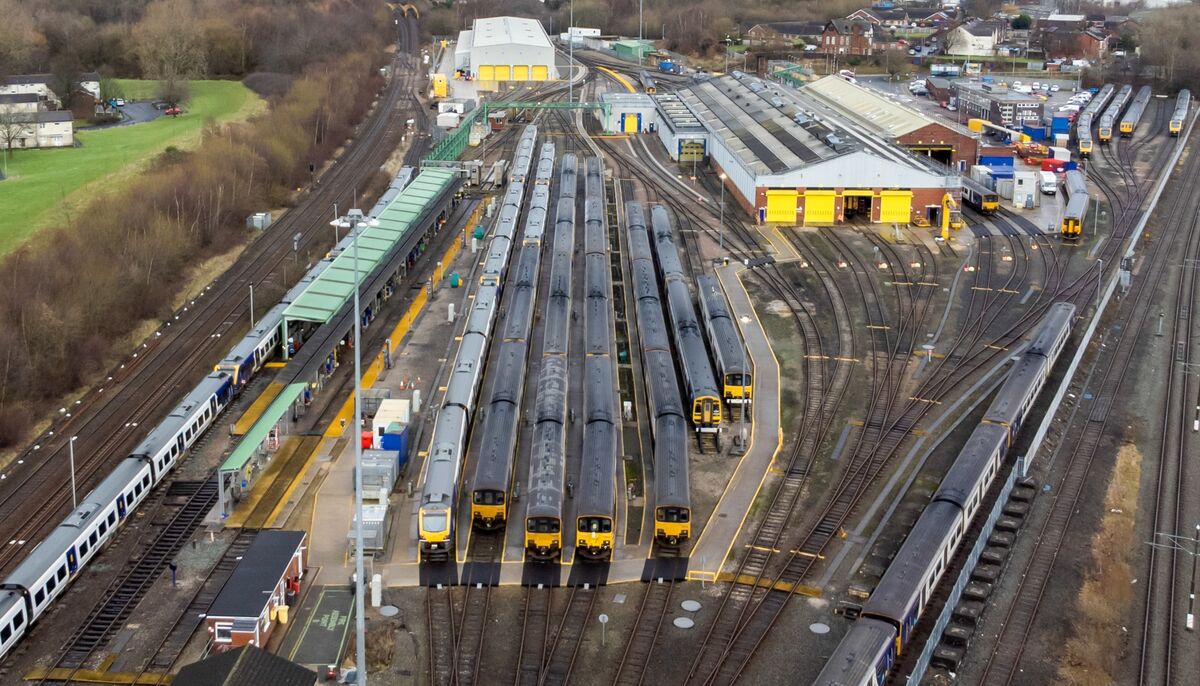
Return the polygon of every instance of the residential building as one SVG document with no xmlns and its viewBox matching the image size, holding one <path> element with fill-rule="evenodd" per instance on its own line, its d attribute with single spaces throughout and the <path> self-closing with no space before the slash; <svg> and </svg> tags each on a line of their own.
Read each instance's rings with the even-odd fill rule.
<svg viewBox="0 0 1200 686">
<path fill-rule="evenodd" d="M 756 24 L 745 32 L 745 40 L 749 46 L 790 46 L 801 40 L 808 44 L 816 45 L 821 43 L 821 39 L 826 24 L 822 22 L 772 22 L 770 23 Z"/>
<path fill-rule="evenodd" d="M 0 145 L 8 146 L 7 127 L 12 126 L 17 132 L 10 145 L 14 149 L 61 147 L 69 147 L 74 145 L 73 134 L 73 117 L 71 111 L 35 111 L 0 115 L 4 118 L 0 125 L 5 131 L 0 141 Z"/>
<path fill-rule="evenodd" d="M 7 94 L 0 94 L 0 113 L 34 113 L 39 111 L 40 99 L 36 93 L 9 93 Z"/>
<path fill-rule="evenodd" d="M 56 77 L 51 74 L 29 74 L 27 75 L 16 75 L 0 78 L 0 95 L 11 94 L 36 94 L 48 109 L 57 109 L 62 107 L 61 99 L 53 87 Z M 75 90 L 87 92 L 98 100 L 100 96 L 100 75 L 94 72 L 80 74 L 74 85 Z"/>
<path fill-rule="evenodd" d="M 1109 36 L 1100 29 L 1074 30 L 1051 26 L 1044 29 L 1041 33 L 1043 53 L 1047 59 L 1086 59 L 1093 60 L 1102 59 L 1107 53 Z"/>
<path fill-rule="evenodd" d="M 974 56 L 985 57 L 994 55 L 996 47 L 1004 38 L 1007 23 L 1000 21 L 987 21 L 975 20 L 959 26 L 947 33 L 945 41 L 945 50 L 947 54 L 959 56 Z"/>
<path fill-rule="evenodd" d="M 826 23 L 821 42 L 821 52 L 832 55 L 849 55 L 868 56 L 873 54 L 873 47 L 875 36 L 874 26 L 868 21 L 860 19 L 833 19 Z"/>
<path fill-rule="evenodd" d="M 864 8 L 847 15 L 846 19 L 860 19 L 868 21 L 877 26 L 892 28 L 904 28 L 911 25 L 928 26 L 950 21 L 955 16 L 956 12 L 952 10 L 945 10 L 937 6 L 924 6 L 911 5 L 886 9 L 875 7 Z"/>
<path fill-rule="evenodd" d="M 1044 103 L 1040 99 L 1014 92 L 1002 87 L 992 87 L 988 84 L 965 82 L 955 82 L 954 86 L 956 97 L 956 105 L 964 118 L 979 118 L 1003 126 L 1018 129 L 1025 123 L 1036 125 L 1043 120 Z"/>
</svg>

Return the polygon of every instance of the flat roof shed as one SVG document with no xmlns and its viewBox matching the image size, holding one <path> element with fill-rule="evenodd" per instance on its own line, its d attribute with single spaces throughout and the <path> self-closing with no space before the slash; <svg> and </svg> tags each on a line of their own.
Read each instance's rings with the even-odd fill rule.
<svg viewBox="0 0 1200 686">
<path fill-rule="evenodd" d="M 249 644 L 261 647 L 265 645 L 277 620 L 286 621 L 286 607 L 289 593 L 303 576 L 306 536 L 304 531 L 266 530 L 259 533 L 246 551 L 223 588 L 210 607 L 205 620 L 214 642 L 214 650 L 223 651 Z"/>
</svg>

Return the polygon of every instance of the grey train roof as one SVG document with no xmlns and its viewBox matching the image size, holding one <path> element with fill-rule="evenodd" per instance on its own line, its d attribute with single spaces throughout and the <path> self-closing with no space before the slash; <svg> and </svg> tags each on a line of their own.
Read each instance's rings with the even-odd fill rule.
<svg viewBox="0 0 1200 686">
<path fill-rule="evenodd" d="M 681 417 L 673 415 L 662 415 L 656 420 L 656 427 L 654 448 L 655 454 L 655 507 L 690 507 L 690 500 L 688 478 L 687 431 L 686 421 Z"/>
</svg>

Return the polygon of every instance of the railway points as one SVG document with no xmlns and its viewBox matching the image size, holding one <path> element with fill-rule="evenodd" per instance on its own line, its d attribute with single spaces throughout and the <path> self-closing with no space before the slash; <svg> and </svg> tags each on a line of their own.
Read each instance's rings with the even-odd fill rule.
<svg viewBox="0 0 1200 686">
<path fill-rule="evenodd" d="M 373 402 L 407 402 L 407 426 L 393 431 L 345 399 L 347 322 L 344 260 L 289 297 L 278 344 L 303 343 L 287 363 L 240 355 L 230 374 L 232 443 L 204 437 L 192 452 L 220 453 L 222 492 L 238 496 L 211 518 L 210 557 L 263 527 L 305 528 L 311 574 L 289 627 L 267 647 L 312 668 L 339 661 L 345 649 L 354 584 L 362 581 L 405 617 L 413 653 L 397 644 L 390 670 L 437 683 L 578 681 L 585 662 L 591 679 L 643 684 L 651 673 L 687 683 L 781 680 L 838 668 L 828 657 L 868 645 L 900 679 L 917 669 L 922 646 L 936 647 L 934 669 L 958 664 L 989 644 L 959 626 L 931 629 L 951 579 L 964 570 L 973 514 L 992 508 L 988 486 L 1015 463 L 1046 403 L 1006 402 L 1007 394 L 1043 351 L 1033 333 L 1059 306 L 1075 308 L 1063 331 L 1088 323 L 1098 278 L 1116 271 L 1176 121 L 1187 118 L 1191 98 L 1148 99 L 1131 139 L 1116 136 L 1083 171 L 1069 174 L 1072 230 L 1062 231 L 1061 193 L 1034 210 L 1012 210 L 997 188 L 961 183 L 922 156 L 953 159 L 997 146 L 946 123 L 935 146 L 909 140 L 930 135 L 928 119 L 835 77 L 798 92 L 740 73 L 706 81 L 639 73 L 589 54 L 577 94 L 596 116 L 521 105 L 564 97 L 562 83 L 515 84 L 502 116 L 468 121 L 462 156 L 507 164 L 508 178 L 476 186 L 468 165 L 441 158 L 415 175 L 463 174 L 462 186 L 436 191 L 437 225 L 422 242 L 421 262 L 404 261 L 399 280 L 371 281 L 370 311 L 364 381 Z M 393 484 L 369 491 L 370 579 L 352 579 L 353 442 L 398 441 Z M 754 370 L 745 442 L 707 320 L 702 291 L 714 276 Z M 1021 521 L 1047 500 L 1030 493 L 1025 509 L 1004 503 L 1001 537 L 1021 546 Z M 960 208 L 968 229 L 940 241 L 927 225 Z M 904 590 L 924 579 L 933 584 L 910 618 Z M 600 67 L 634 78 L 654 93 L 632 95 Z M 133 655 L 100 667 L 111 675 L 137 672 Z M 373 607 L 368 631 L 402 632 Z M 944 445 L 913 467 L 912 455 L 931 439 Z M 987 459 L 953 461 L 987 439 Z M 872 124 L 846 102 L 882 107 Z M 1003 409 L 1005 417 L 976 411 L 959 421 L 960 406 Z M 695 429 L 709 429 L 721 439 L 700 449 Z M 949 488 L 966 470 L 977 477 L 972 488 Z M 900 188 L 871 176 L 881 170 L 901 175 Z M 1180 587 L 1159 563 L 1155 585 Z M 203 477 L 195 455 L 175 469 Z M 383 200 L 373 216 L 406 197 L 399 190 Z M 929 530 L 942 547 L 916 550 Z M 977 581 L 966 602 L 988 597 Z M 182 653 L 192 660 L 203 648 L 194 641 Z M 173 512 L 153 498 L 147 512 Z M 695 364 L 711 363 L 710 383 Z M 971 616 L 995 622 L 995 609 Z M 1052 362 L 1033 371 L 1045 381 Z M 239 382 L 251 358 L 250 383 Z"/>
</svg>

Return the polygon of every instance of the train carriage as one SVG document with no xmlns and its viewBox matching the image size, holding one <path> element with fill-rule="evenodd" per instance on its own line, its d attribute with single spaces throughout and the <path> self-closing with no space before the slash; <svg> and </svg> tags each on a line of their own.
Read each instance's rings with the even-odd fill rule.
<svg viewBox="0 0 1200 686">
<path fill-rule="evenodd" d="M 752 399 L 752 375 L 750 371 L 750 363 L 739 332 L 732 319 L 727 302 L 714 277 L 702 274 L 696 280 L 702 317 L 709 340 L 712 344 L 712 351 L 722 396 L 726 403 L 733 405 L 749 404 Z"/>
<path fill-rule="evenodd" d="M 681 415 L 665 414 L 655 419 L 655 537 L 660 543 L 670 546 L 679 546 L 691 538 L 691 514 L 686 430 L 686 421 Z"/>
<path fill-rule="evenodd" d="M 1152 91 L 1151 87 L 1147 85 L 1140 88 L 1136 96 L 1130 105 L 1125 115 L 1120 122 L 1120 136 L 1127 138 L 1132 137 L 1142 117 L 1150 102 L 1152 95 Z"/>
<path fill-rule="evenodd" d="M 1098 127 L 1098 139 L 1101 144 L 1107 144 L 1112 138 L 1114 131 L 1119 125 L 1119 118 L 1132 96 L 1132 86 L 1126 85 L 1121 87 L 1108 106 L 1100 116 Z"/>
<path fill-rule="evenodd" d="M 963 176 L 962 181 L 962 197 L 965 203 L 981 213 L 989 215 L 999 211 L 999 195 L 976 182 L 969 177 Z"/>
<path fill-rule="evenodd" d="M 952 547 L 957 547 L 983 502 L 987 490 L 1001 466 L 1009 444 L 1009 433 L 1006 427 L 985 423 L 977 426 L 968 439 L 958 457 L 947 472 L 934 496 L 934 500 L 948 502 L 960 508 L 961 514 L 957 533 L 952 540 Z"/>
<path fill-rule="evenodd" d="M 890 623 L 874 619 L 858 619 L 829 658 L 812 686 L 879 686 L 885 683 L 896 658 L 895 640 L 896 630 Z"/>
<path fill-rule="evenodd" d="M 1178 93 L 1174 109 L 1169 124 L 1169 132 L 1172 137 L 1179 137 L 1189 112 L 1191 96 L 1189 89 L 1183 89 Z"/>
<path fill-rule="evenodd" d="M 648 71 L 642 70 L 639 75 L 639 81 L 644 93 L 649 94 L 656 94 L 657 90 L 655 81 Z"/>
<path fill-rule="evenodd" d="M 1066 174 L 1065 192 L 1067 196 L 1067 203 L 1060 226 L 1060 234 L 1063 239 L 1070 240 L 1076 240 L 1081 236 L 1090 203 L 1090 195 L 1083 173 L 1077 170 L 1069 170 Z"/>
</svg>

